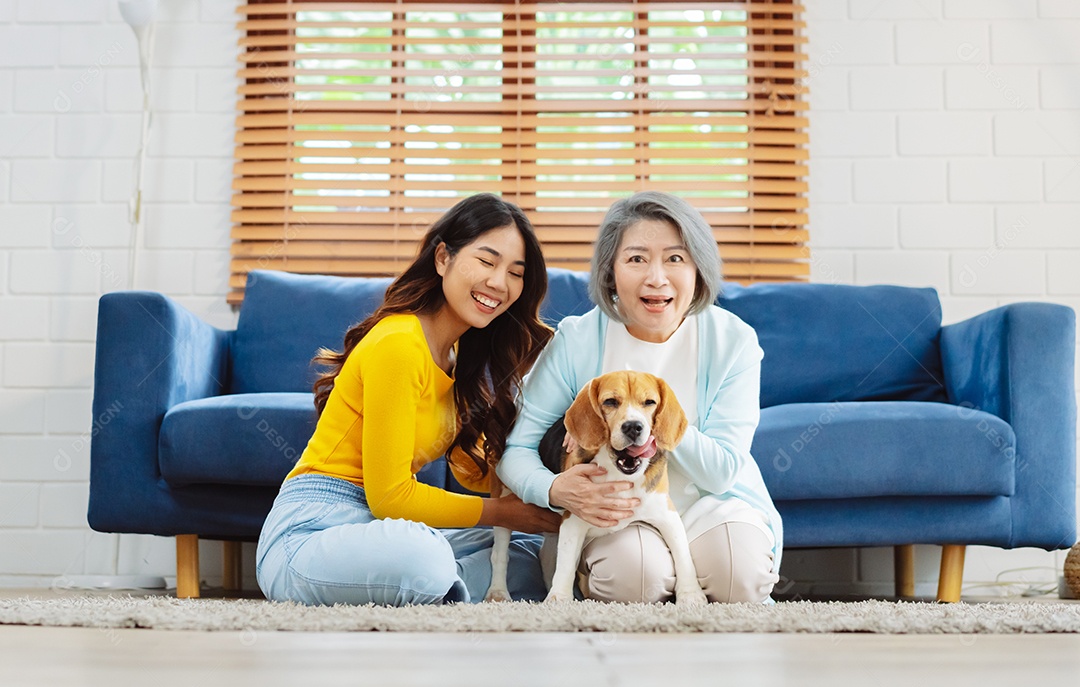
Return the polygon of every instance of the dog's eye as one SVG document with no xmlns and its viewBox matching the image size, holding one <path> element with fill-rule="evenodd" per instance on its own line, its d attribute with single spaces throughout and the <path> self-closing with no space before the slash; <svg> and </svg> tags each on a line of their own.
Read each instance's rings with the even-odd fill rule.
<svg viewBox="0 0 1080 687">
<path fill-rule="evenodd" d="M 643 402 L 645 406 L 649 406 L 656 405 L 657 402 L 653 399 L 647 399 Z"/>
<path fill-rule="evenodd" d="M 602 406 L 613 409 L 617 409 L 620 404 L 618 400 L 614 398 L 608 398 L 603 401 Z"/>
</svg>

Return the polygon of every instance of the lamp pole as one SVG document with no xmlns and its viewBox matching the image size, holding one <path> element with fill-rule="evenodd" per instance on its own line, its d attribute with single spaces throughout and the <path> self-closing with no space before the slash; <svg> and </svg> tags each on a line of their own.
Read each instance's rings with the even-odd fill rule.
<svg viewBox="0 0 1080 687">
<path fill-rule="evenodd" d="M 157 6 L 157 0 L 119 0 L 119 9 L 124 19 L 131 27 L 136 36 L 139 52 L 140 77 L 142 96 L 142 121 L 138 148 L 135 159 L 134 180 L 134 188 L 129 204 L 129 219 L 131 226 L 128 279 L 129 288 L 134 288 L 136 283 L 137 255 L 142 238 L 143 217 L 143 188 L 146 151 L 151 125 L 151 83 L 150 66 L 152 58 L 154 38 L 154 26 L 153 21 Z"/>
</svg>

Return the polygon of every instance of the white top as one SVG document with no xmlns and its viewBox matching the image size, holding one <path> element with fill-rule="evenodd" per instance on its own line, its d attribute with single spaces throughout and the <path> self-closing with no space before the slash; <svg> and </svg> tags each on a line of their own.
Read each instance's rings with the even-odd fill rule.
<svg viewBox="0 0 1080 687">
<path fill-rule="evenodd" d="M 686 361 L 698 361 L 698 318 L 688 317 L 666 341 L 658 343 L 644 341 L 631 335 L 623 324 L 611 319 L 607 324 L 601 367 L 603 373 L 626 370 L 646 372 L 661 378 L 671 387 L 684 410 L 690 427 L 696 425 L 697 421 L 698 376 L 696 366 Z M 668 461 L 669 493 L 692 538 L 720 523 L 735 521 L 751 523 L 766 533 L 773 540 L 767 517 L 736 497 L 720 502 L 701 499 L 702 494 L 674 461 Z"/>
<path fill-rule="evenodd" d="M 623 324 L 612 320 L 608 321 L 602 363 L 602 373 L 627 370 L 648 372 L 663 379 L 671 387 L 684 410 L 689 424 L 694 425 L 697 421 L 697 409 L 693 399 L 697 399 L 697 373 L 694 365 L 686 365 L 687 361 L 696 361 L 698 352 L 697 318 L 686 318 L 666 342 L 658 343 L 646 342 L 631 335 Z"/>
</svg>

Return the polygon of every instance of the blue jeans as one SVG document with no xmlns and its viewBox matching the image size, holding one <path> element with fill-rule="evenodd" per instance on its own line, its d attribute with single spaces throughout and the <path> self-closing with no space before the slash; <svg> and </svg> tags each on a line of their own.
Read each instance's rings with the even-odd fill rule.
<svg viewBox="0 0 1080 687">
<path fill-rule="evenodd" d="M 261 530 L 257 551 L 257 581 L 266 598 L 277 601 L 293 601 L 308 605 L 356 604 L 399 605 L 482 601 L 491 577 L 490 555 L 493 537 L 490 528 L 437 529 L 409 520 L 375 518 L 368 507 L 363 489 L 341 479 L 319 475 L 301 475 L 285 481 Z M 515 533 L 511 543 L 508 579 L 510 592 L 515 599 L 542 600 L 546 594 L 539 562 L 540 536 Z"/>
</svg>

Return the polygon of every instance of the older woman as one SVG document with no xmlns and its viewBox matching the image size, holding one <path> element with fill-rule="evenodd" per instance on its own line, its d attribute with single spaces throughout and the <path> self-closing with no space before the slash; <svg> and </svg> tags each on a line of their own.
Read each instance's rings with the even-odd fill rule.
<svg viewBox="0 0 1080 687">
<path fill-rule="evenodd" d="M 710 227 L 698 211 L 683 200 L 666 193 L 642 192 L 612 205 L 601 226 L 592 263 L 589 292 L 597 307 L 584 315 L 566 318 L 526 379 L 519 416 L 497 470 L 501 480 L 527 503 L 568 510 L 596 526 L 611 526 L 627 516 L 636 504 L 617 495 L 629 482 L 594 483 L 591 479 L 604 469 L 584 463 L 556 476 L 542 465 L 537 449 L 548 428 L 561 419 L 580 389 L 593 377 L 613 370 L 630 369 L 653 373 L 668 381 L 686 412 L 690 426 L 669 464 L 670 494 L 684 521 L 699 579 L 709 600 L 717 602 L 766 602 L 777 579 L 782 547 L 782 524 L 749 449 L 759 418 L 760 361 L 764 355 L 752 328 L 734 315 L 713 305 L 721 282 L 720 259 Z M 630 602 L 658 602 L 673 597 L 674 569 L 671 555 L 659 534 L 647 524 L 636 524 L 586 543 L 579 566 L 579 586 L 585 598 Z"/>
</svg>

